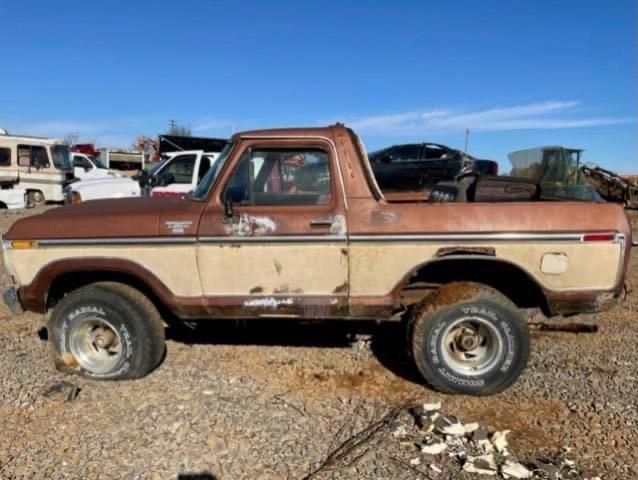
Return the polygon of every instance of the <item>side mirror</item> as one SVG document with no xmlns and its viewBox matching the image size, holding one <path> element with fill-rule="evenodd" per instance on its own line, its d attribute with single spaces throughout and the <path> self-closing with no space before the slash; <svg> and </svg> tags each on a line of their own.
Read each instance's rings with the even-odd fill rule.
<svg viewBox="0 0 638 480">
<path fill-rule="evenodd" d="M 393 159 L 391 155 L 384 155 L 380 157 L 380 161 L 383 163 L 391 163 Z"/>
<path fill-rule="evenodd" d="M 226 197 L 224 203 L 224 218 L 229 219 L 233 218 L 234 214 L 232 200 L 230 196 L 231 195 L 226 195 Z"/>
<path fill-rule="evenodd" d="M 87 172 L 91 170 L 91 167 L 87 165 L 88 166 L 85 166 L 83 167 L 85 172 Z"/>
</svg>

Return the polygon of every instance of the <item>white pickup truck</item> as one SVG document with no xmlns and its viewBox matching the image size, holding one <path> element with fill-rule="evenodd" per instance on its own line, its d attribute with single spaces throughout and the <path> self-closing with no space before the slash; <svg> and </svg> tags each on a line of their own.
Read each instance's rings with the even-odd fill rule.
<svg viewBox="0 0 638 480">
<path fill-rule="evenodd" d="M 132 178 L 124 176 L 107 176 L 88 178 L 70 184 L 66 190 L 66 203 L 78 203 L 89 200 L 111 198 L 135 197 L 144 195 L 155 197 L 182 197 L 195 188 L 203 176 L 210 169 L 219 153 L 214 153 L 199 151 L 186 151 L 172 154 L 166 159 L 151 166 L 136 177 Z"/>
<path fill-rule="evenodd" d="M 99 159 L 82 153 L 72 152 L 72 162 L 74 169 L 74 176 L 82 180 L 88 179 L 121 177 L 125 176 L 120 172 L 107 168 Z"/>
</svg>

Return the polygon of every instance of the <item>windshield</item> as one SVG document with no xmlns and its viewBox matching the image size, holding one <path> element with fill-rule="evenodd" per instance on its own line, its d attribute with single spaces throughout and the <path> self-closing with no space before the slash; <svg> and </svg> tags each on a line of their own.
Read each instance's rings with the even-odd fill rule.
<svg viewBox="0 0 638 480">
<path fill-rule="evenodd" d="M 225 164 L 234 145 L 234 143 L 227 143 L 226 145 L 220 153 L 212 168 L 211 167 L 191 194 L 191 198 L 198 200 L 204 199 L 208 194 L 213 184 L 219 173 Z"/>
<path fill-rule="evenodd" d="M 171 158 L 173 157 L 169 157 L 151 165 L 147 168 L 147 174 L 150 176 L 154 176 L 157 171 L 166 164 L 166 162 Z"/>
<path fill-rule="evenodd" d="M 53 161 L 56 168 L 63 170 L 71 170 L 72 166 L 70 160 L 69 150 L 68 146 L 62 145 L 55 145 L 50 148 Z"/>
<path fill-rule="evenodd" d="M 97 168 L 103 169 L 107 169 L 107 167 L 105 165 L 99 158 L 93 156 L 89 158 L 92 159 L 90 160 L 94 163 Z"/>
</svg>

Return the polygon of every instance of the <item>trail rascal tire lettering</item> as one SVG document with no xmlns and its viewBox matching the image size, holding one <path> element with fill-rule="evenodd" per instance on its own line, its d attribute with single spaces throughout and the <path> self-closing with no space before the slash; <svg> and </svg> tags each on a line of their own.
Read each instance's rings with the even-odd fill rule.
<svg viewBox="0 0 638 480">
<path fill-rule="evenodd" d="M 96 379 L 126 379 L 139 378 L 151 372 L 161 361 L 164 351 L 164 327 L 157 311 L 150 301 L 138 291 L 125 285 L 111 282 L 102 282 L 93 284 L 71 292 L 56 306 L 49 322 L 49 327 L 56 363 L 60 369 Z"/>
<path fill-rule="evenodd" d="M 450 393 L 464 393 L 476 395 L 487 395 L 500 392 L 515 382 L 526 366 L 529 354 L 529 336 L 526 324 L 511 301 L 494 289 L 482 285 L 469 283 L 452 283 L 443 286 L 410 313 L 409 338 L 411 353 L 419 371 L 430 384 L 439 390 Z"/>
</svg>

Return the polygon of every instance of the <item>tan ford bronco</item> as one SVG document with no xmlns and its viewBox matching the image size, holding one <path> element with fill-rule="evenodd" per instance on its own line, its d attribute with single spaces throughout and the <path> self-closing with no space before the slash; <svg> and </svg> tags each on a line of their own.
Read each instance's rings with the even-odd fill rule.
<svg viewBox="0 0 638 480">
<path fill-rule="evenodd" d="M 420 373 L 431 385 L 443 391 L 483 395 L 502 391 L 515 381 L 527 364 L 530 342 L 522 308 L 541 308 L 548 316 L 601 310 L 622 293 L 629 254 L 630 228 L 622 207 L 606 203 L 563 201 L 538 197 L 536 186 L 506 182 L 500 189 L 498 177 L 483 180 L 477 176 L 436 186 L 428 199 L 386 198 L 376 184 L 363 145 L 351 130 L 339 124 L 323 128 L 263 130 L 236 134 L 195 190 L 185 199 L 142 198 L 94 201 L 58 208 L 15 222 L 3 239 L 4 263 L 16 286 L 5 291 L 4 299 L 16 315 L 25 310 L 50 314 L 48 326 L 57 365 L 86 376 L 105 380 L 143 377 L 159 365 L 164 354 L 164 324 L 167 314 L 182 319 L 249 318 L 278 318 L 407 320 L 408 348 Z"/>
</svg>

